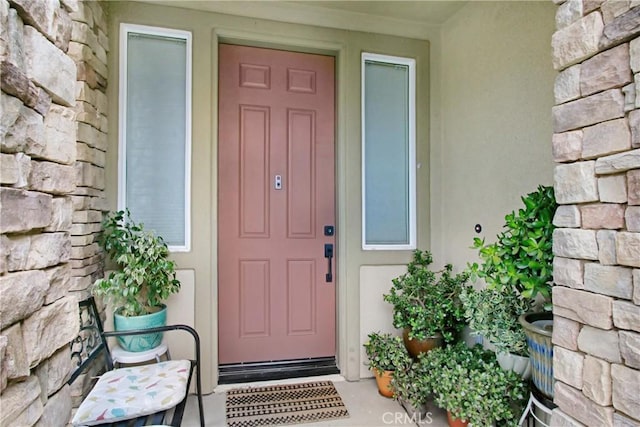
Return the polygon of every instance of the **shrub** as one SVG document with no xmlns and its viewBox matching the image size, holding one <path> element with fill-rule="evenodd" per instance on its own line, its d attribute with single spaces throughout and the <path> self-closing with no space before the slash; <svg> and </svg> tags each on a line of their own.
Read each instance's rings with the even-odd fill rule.
<svg viewBox="0 0 640 427">
<path fill-rule="evenodd" d="M 156 311 L 171 294 L 179 291 L 180 283 L 175 276 L 175 263 L 169 259 L 169 250 L 163 239 L 152 232 L 146 231 L 142 224 L 137 224 L 130 219 L 129 210 L 110 213 L 103 222 L 103 232 L 99 242 L 103 248 L 120 269 L 110 273 L 107 279 L 97 279 L 92 292 L 98 296 L 103 296 L 122 316 L 135 316 L 148 314 Z"/>
<path fill-rule="evenodd" d="M 422 340 L 441 332 L 446 343 L 453 341 L 464 327 L 464 309 L 459 297 L 468 280 L 468 273 L 453 274 L 453 265 L 447 264 L 442 271 L 433 271 L 429 269 L 433 261 L 431 253 L 427 251 L 415 250 L 413 259 L 407 266 L 407 273 L 397 278 L 393 279 L 390 293 L 384 295 L 384 300 L 393 305 L 393 325 L 397 328 L 408 328 L 410 339 Z"/>
<path fill-rule="evenodd" d="M 517 373 L 502 370 L 495 359 L 495 354 L 484 350 L 479 346 L 470 349 L 463 343 L 432 350 L 424 356 L 425 369 L 430 373 L 429 390 L 433 392 L 435 402 L 442 408 L 450 411 L 455 418 L 466 420 L 475 426 L 506 425 L 516 426 L 527 396 L 527 387 L 523 379 Z"/>
<path fill-rule="evenodd" d="M 405 347 L 401 337 L 396 336 L 386 333 L 375 332 L 368 335 L 368 340 L 364 345 L 368 360 L 367 366 L 381 374 L 384 371 L 393 371 L 399 366 L 404 366 L 410 362 L 410 357 Z"/>
</svg>

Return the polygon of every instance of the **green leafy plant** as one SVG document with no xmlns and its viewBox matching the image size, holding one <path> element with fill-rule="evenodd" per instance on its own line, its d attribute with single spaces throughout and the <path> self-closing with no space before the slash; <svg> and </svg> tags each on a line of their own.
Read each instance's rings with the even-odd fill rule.
<svg viewBox="0 0 640 427">
<path fill-rule="evenodd" d="M 122 316 L 135 316 L 149 314 L 157 310 L 170 295 L 179 291 L 180 283 L 176 278 L 175 263 L 168 259 L 169 253 L 168 247 L 162 238 L 144 229 L 143 224 L 137 224 L 131 220 L 129 210 L 109 213 L 103 222 L 103 232 L 99 242 L 101 246 L 118 266 L 119 270 L 111 272 L 107 278 L 97 280 L 92 291 L 97 296 L 103 296 Z"/>
<path fill-rule="evenodd" d="M 470 349 L 463 343 L 432 350 L 425 355 L 423 362 L 430 375 L 427 387 L 433 394 L 436 404 L 442 408 L 450 411 L 455 418 L 466 420 L 474 426 L 507 425 L 516 426 L 527 395 L 527 387 L 525 381 L 514 372 L 502 370 L 495 359 L 495 354 L 484 350 L 479 346 Z"/>
<path fill-rule="evenodd" d="M 465 272 L 453 275 L 453 265 L 447 264 L 442 271 L 433 271 L 428 268 L 433 263 L 432 254 L 428 251 L 415 250 L 413 255 L 413 259 L 407 266 L 407 272 L 401 276 L 392 280 L 392 286 L 389 293 L 383 296 L 384 300 L 393 305 L 393 325 L 397 328 L 408 328 L 410 339 L 422 340 L 440 333 L 443 337 L 445 342 L 453 342 L 464 326 L 463 320 L 464 309 L 459 297 L 468 280 L 469 274 Z"/>
<path fill-rule="evenodd" d="M 525 207 L 505 216 L 504 231 L 498 234 L 496 242 L 486 245 L 484 239 L 475 238 L 473 248 L 478 249 L 482 262 L 469 265 L 470 276 L 474 280 L 481 278 L 485 280 L 487 287 L 477 290 L 466 288 L 460 297 L 464 305 L 466 319 L 472 329 L 486 338 L 501 352 L 508 352 L 520 355 L 527 355 L 527 346 L 525 334 L 517 319 L 520 315 L 531 310 L 536 299 L 542 299 L 547 310 L 551 307 L 551 296 L 553 267 L 552 237 L 554 228 L 552 221 L 557 206 L 552 187 L 539 186 L 537 190 L 521 198 Z"/>
<path fill-rule="evenodd" d="M 504 231 L 498 234 L 496 243 L 485 243 L 484 239 L 475 238 L 473 248 L 478 249 L 482 262 L 470 264 L 471 278 L 482 277 L 489 287 L 515 289 L 523 298 L 534 299 L 540 294 L 545 301 L 545 308 L 550 309 L 553 268 L 552 238 L 554 227 L 552 221 L 557 207 L 553 187 L 539 186 L 537 190 L 521 198 L 525 207 L 505 216 Z"/>
<path fill-rule="evenodd" d="M 380 374 L 385 371 L 395 371 L 396 367 L 409 365 L 411 359 L 405 347 L 401 337 L 392 335 L 388 333 L 373 332 L 368 335 L 368 341 L 363 345 L 368 358 L 367 366 L 371 369 L 375 370 Z"/>
<path fill-rule="evenodd" d="M 418 408 L 429 400 L 430 395 L 429 378 L 431 374 L 423 360 L 426 353 L 419 353 L 417 360 L 410 359 L 408 362 L 397 367 L 392 378 L 391 383 L 394 390 L 394 399 L 409 402 L 414 408 Z"/>
<path fill-rule="evenodd" d="M 506 352 L 523 356 L 527 356 L 527 346 L 526 337 L 523 329 L 518 321 L 518 317 L 522 314 L 529 311 L 531 307 L 531 301 L 523 298 L 512 290 L 505 287 L 499 288 L 492 288 L 488 287 L 478 290 L 468 288 L 464 290 L 460 296 L 465 308 L 465 316 L 471 329 L 482 336 L 493 344 L 498 352 Z"/>
</svg>

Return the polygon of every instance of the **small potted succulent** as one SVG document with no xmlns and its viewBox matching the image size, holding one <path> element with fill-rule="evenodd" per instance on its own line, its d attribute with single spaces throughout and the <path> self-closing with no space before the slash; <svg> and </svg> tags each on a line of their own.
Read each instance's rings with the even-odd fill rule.
<svg viewBox="0 0 640 427">
<path fill-rule="evenodd" d="M 528 395 L 526 382 L 514 372 L 502 370 L 495 359 L 495 354 L 480 347 L 468 348 L 463 342 L 449 347 L 435 349 L 425 355 L 423 362 L 430 373 L 430 379 L 428 387 L 433 393 L 435 404 L 448 411 L 451 426 L 457 419 L 476 426 L 505 425 L 516 426 Z"/>
<path fill-rule="evenodd" d="M 430 269 L 433 259 L 429 251 L 416 250 L 413 255 L 413 259 L 407 266 L 407 272 L 399 277 L 392 280 L 392 286 L 389 293 L 384 295 L 384 300 L 393 305 L 393 326 L 404 330 L 403 335 L 404 342 L 412 356 L 416 357 L 419 353 L 441 345 L 443 341 L 447 343 L 455 341 L 464 327 L 464 309 L 459 296 L 467 286 L 468 276 L 466 272 L 454 274 L 452 265 L 447 264 L 442 271 L 434 271 Z"/>
<path fill-rule="evenodd" d="M 109 213 L 103 222 L 103 231 L 99 243 L 119 269 L 110 273 L 107 278 L 97 280 L 93 288 L 93 295 L 104 297 L 114 310 L 114 325 L 116 330 L 120 331 L 124 330 L 141 329 L 166 325 L 166 306 L 164 302 L 170 295 L 179 291 L 180 283 L 176 278 L 175 263 L 169 259 L 169 250 L 163 239 L 131 220 L 129 210 Z M 118 342 L 125 350 L 135 352 L 147 351 L 161 344 L 162 334 L 141 335 L 118 337 Z"/>
<path fill-rule="evenodd" d="M 368 341 L 363 345 L 368 359 L 367 364 L 375 376 L 380 394 L 386 397 L 393 397 L 394 393 L 391 382 L 394 372 L 396 368 L 406 366 L 410 363 L 410 357 L 400 337 L 385 333 L 376 332 L 368 334 Z"/>
</svg>

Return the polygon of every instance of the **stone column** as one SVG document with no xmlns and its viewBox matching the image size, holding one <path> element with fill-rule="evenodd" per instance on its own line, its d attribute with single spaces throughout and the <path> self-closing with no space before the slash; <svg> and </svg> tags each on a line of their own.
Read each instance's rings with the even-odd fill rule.
<svg viewBox="0 0 640 427">
<path fill-rule="evenodd" d="M 636 2 L 613 0 L 559 0 L 556 18 L 557 30 L 552 39 L 553 65 L 559 72 L 555 85 L 553 155 L 556 162 L 554 186 L 559 207 L 554 222 L 557 228 L 554 234 L 554 371 L 555 379 L 554 400 L 558 407 L 553 413 L 551 426 L 640 426 L 640 93 L 640 7 Z"/>
<path fill-rule="evenodd" d="M 106 100 L 87 93 L 77 81 L 87 75 L 75 62 L 81 44 L 90 44 L 92 40 L 75 24 L 88 16 L 99 15 L 100 31 L 95 32 L 97 41 L 95 52 L 106 43 L 106 25 L 100 2 L 85 4 L 76 0 L 0 0 L 0 323 L 0 426 L 51 426 L 66 425 L 71 415 L 71 392 L 66 382 L 71 366 L 69 343 L 78 334 L 79 324 L 77 299 L 72 290 L 83 288 L 79 283 L 78 262 L 94 266 L 91 273 L 102 274 L 102 259 L 97 250 L 90 240 L 78 242 L 76 236 L 91 234 L 78 232 L 83 226 L 96 220 L 104 205 L 102 193 L 104 185 L 90 166 L 104 167 L 104 156 L 86 148 L 104 147 L 104 136 L 83 134 L 80 125 L 88 121 L 86 104 L 92 105 L 96 111 L 104 111 Z M 98 113 L 98 129 L 104 131 L 106 118 Z M 102 48 L 102 62 L 106 63 L 106 51 Z M 102 87 L 106 86 L 106 78 L 101 78 Z"/>
<path fill-rule="evenodd" d="M 76 99 L 76 146 L 75 179 L 76 187 L 71 198 L 73 203 L 73 213 L 71 231 L 71 290 L 80 298 L 85 298 L 89 295 L 91 285 L 104 274 L 104 256 L 98 244 L 98 240 L 103 213 L 108 208 L 104 192 L 105 186 L 105 164 L 107 144 L 107 53 L 108 49 L 107 20 L 102 2 L 94 1 L 80 1 L 71 16 L 73 22 L 68 54 L 75 62 L 78 70 L 75 95 Z M 72 406 L 76 409 L 95 383 L 94 377 L 104 368 L 101 360 L 97 362 L 75 380 L 71 387 Z"/>
<path fill-rule="evenodd" d="M 103 275 L 103 258 L 97 240 L 101 227 L 102 215 L 107 206 L 104 193 L 105 185 L 105 163 L 107 143 L 107 99 L 106 95 L 107 77 L 107 57 L 108 45 L 106 16 L 101 2 L 94 1 L 78 2 L 78 9 L 71 14 L 73 20 L 69 55 L 76 63 L 78 70 L 75 95 L 76 101 L 77 141 L 76 145 L 77 159 L 75 164 L 76 180 L 76 188 L 71 198 L 73 202 L 73 224 L 71 230 L 71 244 L 72 290 L 85 291 L 99 278 Z"/>
</svg>

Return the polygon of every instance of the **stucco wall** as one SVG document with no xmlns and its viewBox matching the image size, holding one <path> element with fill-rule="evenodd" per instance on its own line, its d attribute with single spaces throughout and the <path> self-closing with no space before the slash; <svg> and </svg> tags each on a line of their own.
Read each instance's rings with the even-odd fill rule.
<svg viewBox="0 0 640 427">
<path fill-rule="evenodd" d="M 371 326 L 392 320 L 384 313 L 361 306 L 364 292 L 374 291 L 374 298 L 381 298 L 390 285 L 384 273 L 389 269 L 401 268 L 411 257 L 410 251 L 361 251 L 360 160 L 360 53 L 364 51 L 417 58 L 418 75 L 418 159 L 423 166 L 418 171 L 418 247 L 433 249 L 437 266 L 449 261 L 462 268 L 473 254 L 468 248 L 474 236 L 473 225 L 481 222 L 488 237 L 496 235 L 505 213 L 518 206 L 520 196 L 542 183 L 551 184 L 552 168 L 550 148 L 553 73 L 548 54 L 553 25 L 553 6 L 545 3 L 484 2 L 467 4 L 439 30 L 423 35 L 428 41 L 368 33 L 323 28 L 129 2 L 110 2 L 111 34 L 117 34 L 120 22 L 172 27 L 193 32 L 194 58 L 192 198 L 193 250 L 189 253 L 174 255 L 179 267 L 195 271 L 195 324 L 204 339 L 205 377 L 210 386 L 216 383 L 217 372 L 216 192 L 217 96 L 217 42 L 224 41 L 337 55 L 337 232 L 338 360 L 343 374 L 350 379 L 359 379 L 362 367 L 361 342 Z M 118 40 L 112 36 L 111 45 L 109 97 L 111 101 L 107 181 L 111 206 L 115 207 L 117 175 L 117 134 Z"/>
<path fill-rule="evenodd" d="M 441 138 L 433 138 L 431 154 L 432 192 L 432 246 L 436 264 L 451 263 L 459 270 L 476 257 L 475 251 L 469 249 L 475 236 L 494 240 L 504 221 L 504 215 L 521 205 L 520 196 L 532 191 L 540 184 L 551 185 L 553 175 L 553 163 L 550 149 L 554 72 L 549 51 L 554 25 L 554 5 L 550 2 L 470 2 L 442 26 L 441 101 L 442 127 Z M 476 234 L 474 230 L 475 224 L 482 224 L 482 233 Z"/>
<path fill-rule="evenodd" d="M 369 285 L 360 281 L 360 265 L 403 265 L 410 259 L 410 251 L 361 251 L 360 168 L 360 59 L 362 51 L 417 58 L 418 162 L 428 165 L 429 124 L 429 43 L 425 41 L 368 33 L 314 27 L 131 2 L 109 2 L 110 32 L 116 35 L 121 22 L 181 29 L 193 32 L 193 89 L 192 192 L 192 252 L 173 254 L 180 269 L 192 269 L 195 273 L 195 298 L 191 309 L 195 312 L 195 325 L 203 340 L 205 388 L 210 389 L 217 381 L 217 205 L 217 109 L 217 44 L 223 41 L 336 55 L 337 105 L 336 154 L 337 246 L 338 362 L 343 374 L 350 379 L 358 379 L 360 372 L 360 291 L 369 289 Z M 117 159 L 118 39 L 112 36 L 109 69 L 110 122 L 107 179 L 108 197 L 111 208 L 115 208 L 117 181 Z M 420 212 L 418 241 L 421 247 L 428 246 L 429 178 L 428 167 L 418 171 L 418 208 Z"/>
<path fill-rule="evenodd" d="M 383 300 L 383 295 L 389 292 L 392 279 L 398 277 L 406 272 L 406 267 L 403 265 L 399 266 L 363 266 L 360 270 L 360 282 L 363 288 L 360 294 L 360 357 L 363 362 L 366 362 L 366 354 L 362 345 L 368 340 L 368 334 L 372 332 L 376 332 L 400 334 L 400 332 L 394 328 L 392 323 L 393 309 L 392 305 Z M 362 363 L 360 367 L 360 378 L 372 377 L 373 375 L 366 365 Z"/>
</svg>

